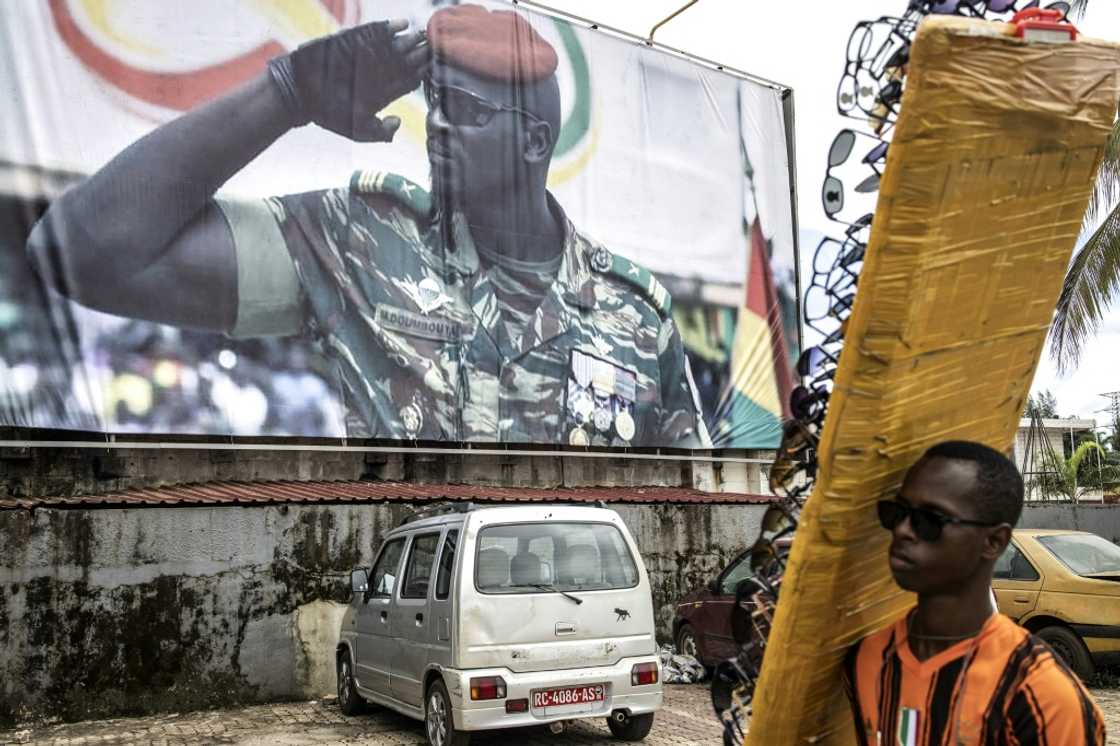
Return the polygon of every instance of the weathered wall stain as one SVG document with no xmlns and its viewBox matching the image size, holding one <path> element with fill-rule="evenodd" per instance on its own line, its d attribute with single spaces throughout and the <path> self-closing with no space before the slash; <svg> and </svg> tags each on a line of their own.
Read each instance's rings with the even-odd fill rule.
<svg viewBox="0 0 1120 746">
<path fill-rule="evenodd" d="M 348 600 L 349 570 L 370 564 L 383 534 L 414 509 L 405 503 L 11 511 L 0 512 L 0 640 L 6 653 L 0 661 L 0 725 L 44 717 L 73 719 L 187 709 L 330 693 L 333 682 L 333 644 L 341 611 Z M 659 637 L 668 640 L 676 598 L 709 579 L 754 536 L 764 505 L 620 505 L 616 508 L 638 540 L 651 579 Z"/>
</svg>

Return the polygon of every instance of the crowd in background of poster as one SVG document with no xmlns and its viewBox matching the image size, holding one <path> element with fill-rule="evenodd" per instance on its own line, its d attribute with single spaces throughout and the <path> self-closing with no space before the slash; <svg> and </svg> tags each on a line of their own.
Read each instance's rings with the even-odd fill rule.
<svg viewBox="0 0 1120 746">
<path fill-rule="evenodd" d="M 530 81 L 483 79 L 473 91 L 483 102 L 457 100 L 462 83 L 453 60 L 430 67 L 434 85 L 413 87 L 381 112 L 402 122 L 391 144 L 358 142 L 313 124 L 288 130 L 222 179 L 215 197 L 237 255 L 227 284 L 211 263 L 154 265 L 182 247 L 161 248 L 130 267 L 129 247 L 163 211 L 143 209 L 154 192 L 202 189 L 195 174 L 166 169 L 165 153 L 123 161 L 132 171 L 106 176 L 107 164 L 148 133 L 175 126 L 266 73 L 269 60 L 337 31 L 388 18 L 404 18 L 417 30 L 457 4 L 428 0 L 263 2 L 50 0 L 0 6 L 0 80 L 14 98 L 0 116 L 0 426 L 142 433 L 373 438 L 401 441 L 523 442 L 625 447 L 774 447 L 798 349 L 793 217 L 782 88 L 750 81 L 521 5 L 483 2 L 490 11 L 514 11 L 532 27 L 537 48 L 555 50 L 556 66 Z M 505 158 L 541 118 L 525 86 L 547 87 L 553 75 L 559 99 L 558 127 L 549 130 L 546 164 L 549 210 L 566 232 L 559 239 L 560 265 L 507 263 L 471 217 L 477 198 L 438 189 L 440 156 L 431 156 L 429 104 L 461 119 L 450 127 L 506 128 L 497 150 Z M 500 163 L 490 169 L 509 205 L 532 188 L 518 167 Z M 235 115 L 198 141 L 197 160 L 205 162 L 210 144 L 236 137 L 247 120 Z M 92 177 L 117 186 L 112 194 L 57 200 Z M 206 314 L 226 302 L 236 311 L 224 328 Z"/>
</svg>

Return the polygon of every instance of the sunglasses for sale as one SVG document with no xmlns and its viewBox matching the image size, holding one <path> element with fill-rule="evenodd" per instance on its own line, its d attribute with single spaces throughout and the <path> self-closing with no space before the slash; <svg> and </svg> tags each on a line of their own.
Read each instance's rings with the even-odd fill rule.
<svg viewBox="0 0 1120 746">
<path fill-rule="evenodd" d="M 819 442 L 813 430 L 814 423 L 808 423 L 798 419 L 794 419 L 783 423 L 783 436 L 769 471 L 768 486 L 772 493 L 789 497 L 800 496 L 804 491 L 805 484 L 798 484 L 799 474 L 811 480 L 815 473 L 815 463 L 814 450 Z"/>
<path fill-rule="evenodd" d="M 536 121 L 542 121 L 539 117 L 521 108 L 493 102 L 465 89 L 454 86 L 434 84 L 430 79 L 424 81 L 424 94 L 430 109 L 438 110 L 451 125 L 457 126 L 480 127 L 487 125 L 498 113 L 507 112 L 517 113 Z"/>
<path fill-rule="evenodd" d="M 914 507 L 895 500 L 883 500 L 876 503 L 879 521 L 884 529 L 892 530 L 908 518 L 915 535 L 922 541 L 935 542 L 940 538 L 945 526 L 950 524 L 989 527 L 999 524 L 947 516 L 929 509 Z"/>
<path fill-rule="evenodd" d="M 916 8 L 912 8 L 902 17 L 882 17 L 876 20 L 863 21 L 856 25 L 849 39 L 844 70 L 837 91 L 837 109 L 841 115 L 862 120 L 870 115 L 878 94 L 891 75 L 897 74 L 897 69 L 904 65 L 911 37 L 922 14 Z"/>
</svg>

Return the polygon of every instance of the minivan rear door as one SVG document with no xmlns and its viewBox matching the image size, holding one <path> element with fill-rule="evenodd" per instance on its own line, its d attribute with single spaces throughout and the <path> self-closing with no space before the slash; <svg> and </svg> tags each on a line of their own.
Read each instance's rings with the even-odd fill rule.
<svg viewBox="0 0 1120 746">
<path fill-rule="evenodd" d="M 459 647 L 462 668 L 506 667 L 517 673 L 614 664 L 622 658 L 655 652 L 651 592 L 633 549 L 618 526 L 607 522 L 544 521 L 537 523 L 491 524 L 480 528 L 472 552 L 464 556 L 462 606 L 458 623 L 464 637 Z"/>
</svg>

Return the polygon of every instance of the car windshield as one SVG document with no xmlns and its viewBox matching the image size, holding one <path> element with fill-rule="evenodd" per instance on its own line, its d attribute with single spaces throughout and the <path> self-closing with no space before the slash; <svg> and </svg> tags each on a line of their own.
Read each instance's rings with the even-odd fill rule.
<svg viewBox="0 0 1120 746">
<path fill-rule="evenodd" d="M 1120 547 L 1099 536 L 1091 534 L 1062 534 L 1038 537 L 1038 541 L 1044 546 L 1060 561 L 1076 574 L 1083 576 L 1090 576 L 1120 572 Z"/>
<path fill-rule="evenodd" d="M 551 522 L 547 523 L 498 525 L 485 527 L 479 532 L 475 577 L 478 590 L 485 593 L 538 593 L 549 590 L 574 592 L 634 587 L 638 582 L 638 573 L 634 560 L 619 528 L 609 524 Z"/>
</svg>

